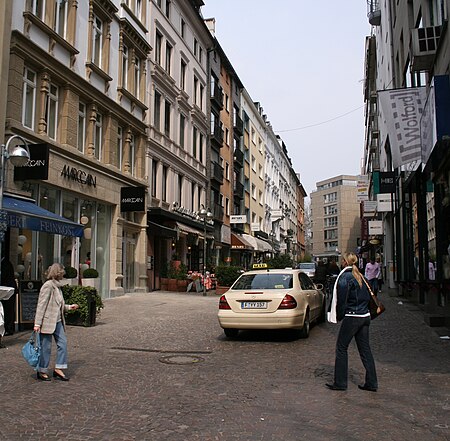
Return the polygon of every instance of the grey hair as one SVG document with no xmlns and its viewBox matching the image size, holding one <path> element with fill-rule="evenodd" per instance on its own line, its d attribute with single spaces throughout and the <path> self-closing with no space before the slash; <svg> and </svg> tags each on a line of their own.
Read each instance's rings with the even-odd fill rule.
<svg viewBox="0 0 450 441">
<path fill-rule="evenodd" d="M 47 279 L 59 279 L 63 278 L 65 271 L 63 266 L 59 263 L 55 263 L 48 267 L 46 274 Z"/>
</svg>

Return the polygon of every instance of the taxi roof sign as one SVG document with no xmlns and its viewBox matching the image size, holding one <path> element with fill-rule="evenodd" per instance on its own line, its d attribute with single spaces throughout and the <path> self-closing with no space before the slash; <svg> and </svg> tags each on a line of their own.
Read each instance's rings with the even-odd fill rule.
<svg viewBox="0 0 450 441">
<path fill-rule="evenodd" d="M 267 263 L 255 263 L 257 264 L 253 264 L 252 267 L 254 269 L 264 269 L 268 268 L 268 267 Z"/>
</svg>

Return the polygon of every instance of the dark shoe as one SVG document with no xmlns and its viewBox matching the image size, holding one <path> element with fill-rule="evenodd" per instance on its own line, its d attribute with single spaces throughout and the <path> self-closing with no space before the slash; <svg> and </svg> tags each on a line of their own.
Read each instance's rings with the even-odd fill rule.
<svg viewBox="0 0 450 441">
<path fill-rule="evenodd" d="M 47 374 L 43 374 L 39 372 L 37 372 L 36 375 L 38 380 L 47 381 L 51 381 L 51 379 Z"/>
<path fill-rule="evenodd" d="M 326 385 L 329 389 L 337 391 L 346 391 L 347 389 L 347 388 L 336 386 L 338 385 L 333 384 L 329 384 L 327 383 Z"/>
<path fill-rule="evenodd" d="M 365 385 L 358 385 L 358 387 L 359 389 L 373 392 L 377 392 L 377 388 L 375 388 L 369 387 Z"/>
<path fill-rule="evenodd" d="M 61 380 L 62 381 L 69 381 L 69 378 L 64 375 L 62 375 L 58 373 L 55 371 L 53 371 L 53 377 Z"/>
</svg>

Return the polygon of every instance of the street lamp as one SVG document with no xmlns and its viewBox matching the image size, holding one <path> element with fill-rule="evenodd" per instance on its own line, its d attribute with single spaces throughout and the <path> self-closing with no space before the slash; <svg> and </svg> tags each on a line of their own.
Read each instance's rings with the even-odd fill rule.
<svg viewBox="0 0 450 441">
<path fill-rule="evenodd" d="M 207 248 L 206 229 L 207 221 L 211 220 L 213 217 L 213 215 L 210 211 L 210 210 L 206 208 L 202 205 L 202 207 L 198 214 L 199 218 L 203 221 L 204 230 L 203 255 L 203 296 L 206 296 L 206 258 Z"/>
<path fill-rule="evenodd" d="M 3 193 L 6 176 L 5 167 L 6 169 L 6 160 L 9 159 L 14 166 L 23 166 L 30 160 L 30 152 L 26 141 L 20 135 L 12 135 L 6 143 L 1 145 L 0 172 L 0 242 L 4 241 L 5 232 L 7 228 L 6 216 L 6 212 L 3 211 Z M 11 144 L 13 140 L 20 140 L 24 145 L 17 145 L 11 148 Z M 1 260 L 1 246 L 0 248 L 0 262 Z"/>
</svg>

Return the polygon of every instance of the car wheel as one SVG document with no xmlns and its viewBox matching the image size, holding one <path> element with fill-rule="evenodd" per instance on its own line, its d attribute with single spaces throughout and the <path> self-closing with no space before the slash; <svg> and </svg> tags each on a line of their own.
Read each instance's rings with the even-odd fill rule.
<svg viewBox="0 0 450 441">
<path fill-rule="evenodd" d="M 230 328 L 227 328 L 223 329 L 226 336 L 226 337 L 231 338 L 236 338 L 239 332 L 239 330 L 238 329 Z"/>
<path fill-rule="evenodd" d="M 307 311 L 305 317 L 303 327 L 300 332 L 300 337 L 303 338 L 308 338 L 309 336 L 310 326 L 309 311 Z"/>
</svg>

